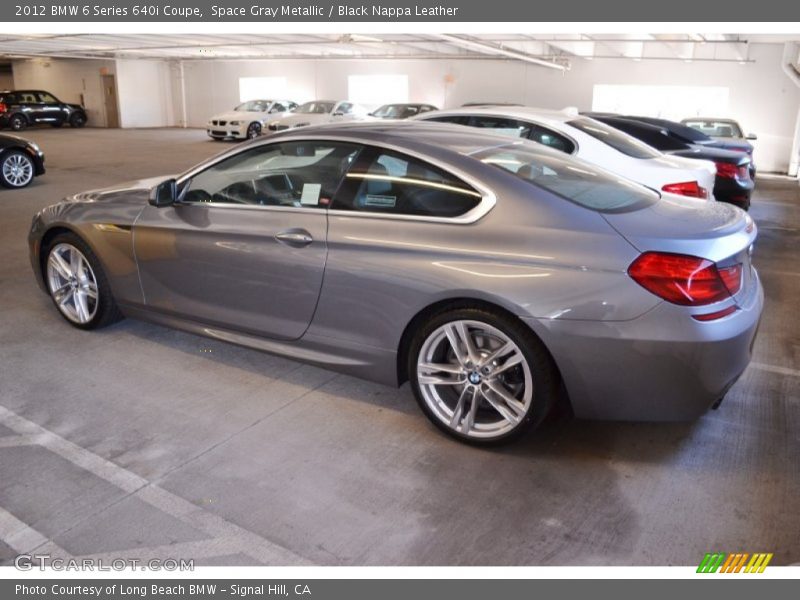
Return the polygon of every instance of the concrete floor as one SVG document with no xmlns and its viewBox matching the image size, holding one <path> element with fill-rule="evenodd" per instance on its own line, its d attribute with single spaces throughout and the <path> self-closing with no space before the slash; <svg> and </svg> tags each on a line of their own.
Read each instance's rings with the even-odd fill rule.
<svg viewBox="0 0 800 600">
<path fill-rule="evenodd" d="M 409 390 L 383 387 L 257 352 L 131 320 L 91 334 L 68 327 L 36 286 L 28 265 L 26 234 L 33 212 L 69 193 L 134 178 L 178 171 L 230 145 L 210 142 L 197 130 L 64 130 L 27 131 L 47 152 L 49 172 L 24 191 L 0 191 L 0 564 L 9 564 L 15 554 L 34 551 L 57 555 L 150 558 L 194 558 L 198 564 L 464 565 L 698 564 L 706 551 L 774 552 L 774 565 L 800 562 L 800 324 L 800 187 L 790 180 L 760 177 L 752 212 L 761 229 L 755 256 L 766 290 L 767 305 L 752 364 L 720 408 L 695 423 L 670 425 L 593 423 L 560 418 L 517 445 L 495 450 L 472 449 L 442 436 L 420 413 Z"/>
</svg>

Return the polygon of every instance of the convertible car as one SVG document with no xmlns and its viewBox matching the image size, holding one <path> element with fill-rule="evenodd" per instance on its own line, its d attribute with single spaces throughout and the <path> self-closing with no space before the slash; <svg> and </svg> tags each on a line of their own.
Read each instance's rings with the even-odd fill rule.
<svg viewBox="0 0 800 600">
<path fill-rule="evenodd" d="M 747 213 L 730 205 L 658 193 L 542 145 L 466 127 L 421 122 L 375 123 L 302 128 L 251 141 L 174 177 L 157 178 L 79 194 L 44 209 L 35 216 L 29 237 L 32 268 L 60 315 L 76 328 L 95 329 L 128 315 L 301 360 L 393 386 L 408 380 L 421 408 L 435 425 L 458 439 L 478 444 L 505 441 L 541 423 L 563 390 L 578 417 L 647 420 L 691 419 L 716 406 L 747 366 L 762 310 L 763 292 L 749 255 L 757 230 Z"/>
</svg>

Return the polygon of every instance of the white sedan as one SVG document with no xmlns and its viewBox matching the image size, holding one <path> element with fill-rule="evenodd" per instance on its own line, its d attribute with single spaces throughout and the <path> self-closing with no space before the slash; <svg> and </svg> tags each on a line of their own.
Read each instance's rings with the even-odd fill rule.
<svg viewBox="0 0 800 600">
<path fill-rule="evenodd" d="M 269 122 L 284 117 L 298 106 L 294 101 L 285 100 L 256 99 L 242 103 L 230 111 L 212 116 L 207 123 L 207 134 L 214 139 L 252 139 L 258 137 Z"/>
<path fill-rule="evenodd" d="M 291 114 L 270 123 L 269 131 L 278 131 L 305 126 L 364 119 L 367 115 L 367 110 L 360 105 L 344 100 L 337 101 L 331 100 L 316 100 L 300 105 Z"/>
<path fill-rule="evenodd" d="M 572 111 L 553 111 L 521 106 L 502 106 L 498 105 L 466 108 L 433 112 L 414 119 L 444 122 L 491 129 L 511 136 L 525 138 L 575 156 L 611 172 L 659 191 L 691 197 L 712 199 L 716 170 L 714 162 L 666 155 L 625 133 L 590 118 L 581 116 Z"/>
</svg>

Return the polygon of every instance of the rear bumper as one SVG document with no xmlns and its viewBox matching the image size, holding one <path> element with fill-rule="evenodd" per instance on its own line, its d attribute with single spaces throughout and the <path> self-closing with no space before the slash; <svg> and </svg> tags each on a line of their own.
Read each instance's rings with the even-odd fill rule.
<svg viewBox="0 0 800 600">
<path fill-rule="evenodd" d="M 743 181 L 736 179 L 717 177 L 715 182 L 714 191 L 714 195 L 717 201 L 729 203 L 746 210 L 749 209 L 752 192 L 755 186 L 753 180 Z"/>
<path fill-rule="evenodd" d="M 749 364 L 763 306 L 763 291 L 754 270 L 752 289 L 734 314 L 715 321 L 699 322 L 691 318 L 686 308 L 663 303 L 637 319 L 621 322 L 579 321 L 524 318 L 550 350 L 561 372 L 575 415 L 582 418 L 618 420 L 659 421 L 691 420 L 700 416 L 723 397 Z"/>
</svg>

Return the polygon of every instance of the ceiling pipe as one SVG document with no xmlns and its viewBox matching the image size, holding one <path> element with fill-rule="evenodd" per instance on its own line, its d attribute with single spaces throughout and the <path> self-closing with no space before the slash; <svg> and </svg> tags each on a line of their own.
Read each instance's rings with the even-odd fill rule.
<svg viewBox="0 0 800 600">
<path fill-rule="evenodd" d="M 782 70 L 790 80 L 800 88 L 800 70 L 797 69 L 800 62 L 800 45 L 793 42 L 787 42 L 784 46 L 784 51 L 781 63 Z M 799 107 L 795 127 L 791 153 L 789 163 L 788 175 L 800 178 L 800 105 Z"/>
<path fill-rule="evenodd" d="M 449 34 L 433 34 L 433 36 L 444 41 L 462 48 L 474 50 L 499 56 L 503 56 L 549 68 L 564 71 L 568 70 L 569 62 L 565 65 L 552 61 L 534 57 L 523 52 L 508 49 L 488 43 L 472 40 Z"/>
</svg>

